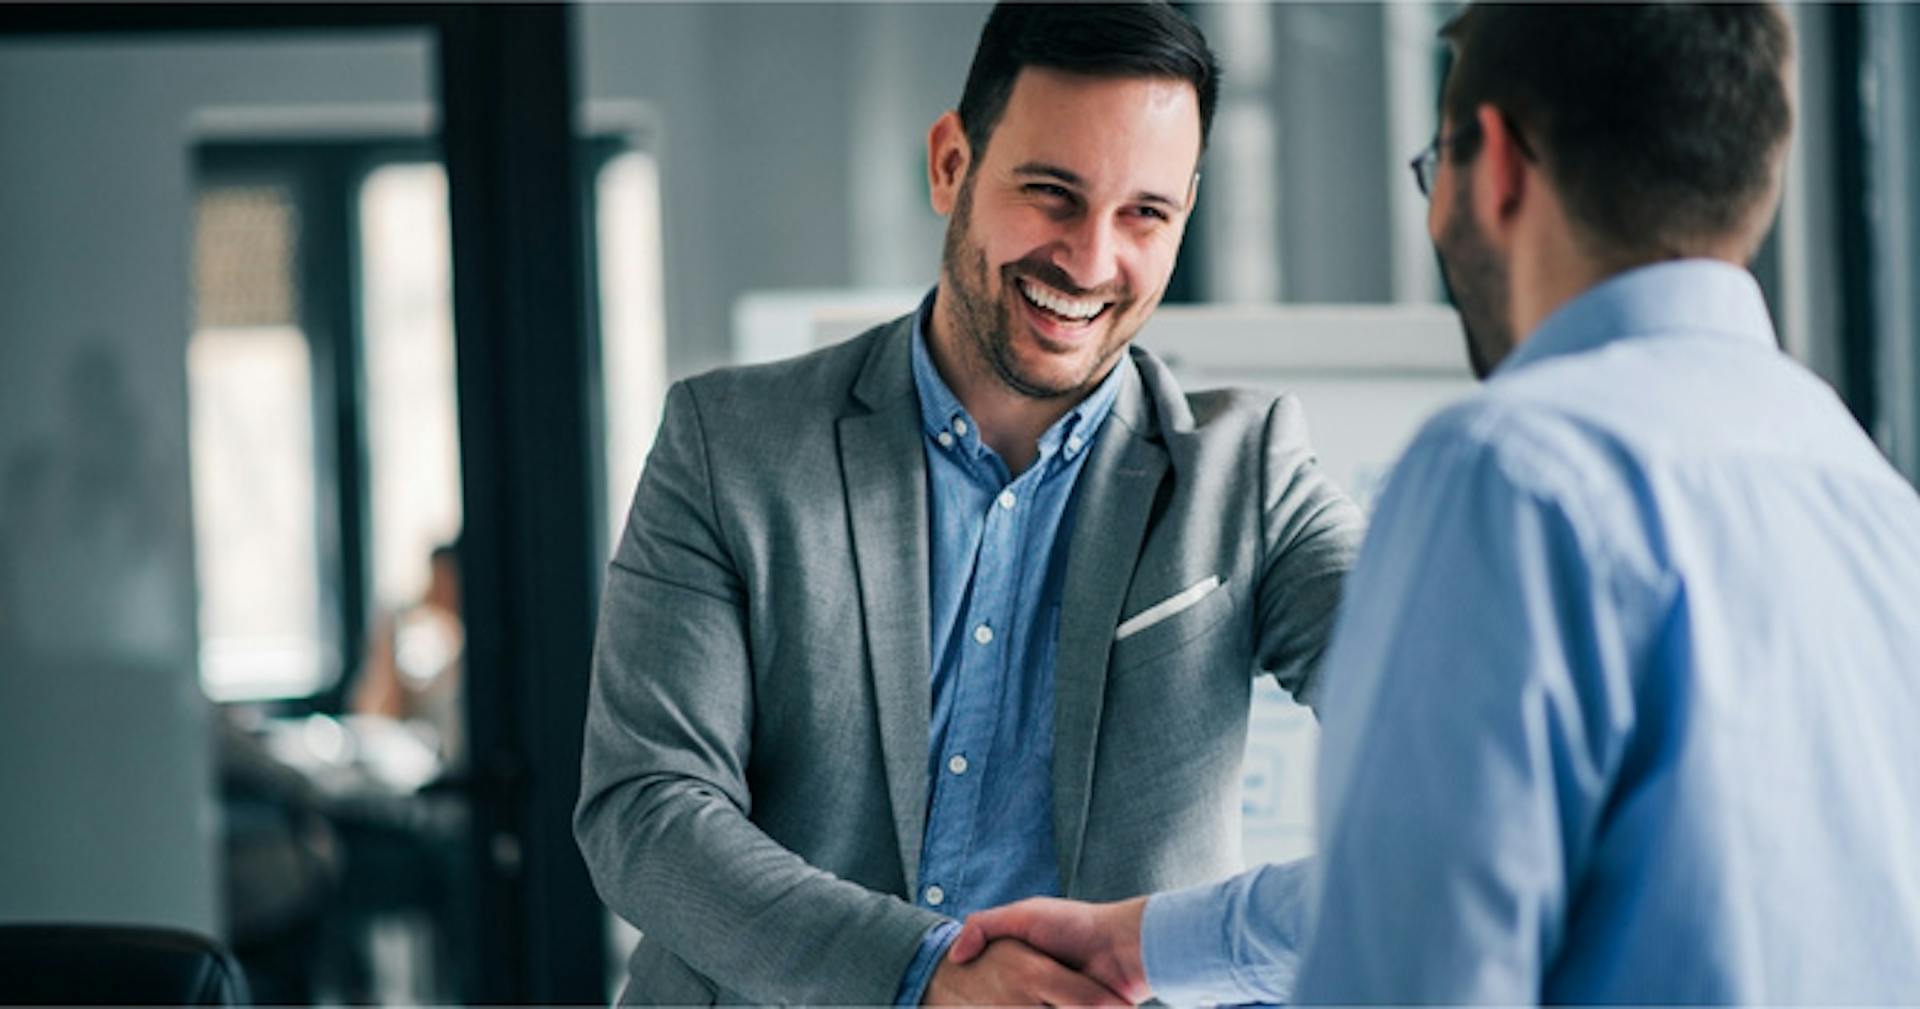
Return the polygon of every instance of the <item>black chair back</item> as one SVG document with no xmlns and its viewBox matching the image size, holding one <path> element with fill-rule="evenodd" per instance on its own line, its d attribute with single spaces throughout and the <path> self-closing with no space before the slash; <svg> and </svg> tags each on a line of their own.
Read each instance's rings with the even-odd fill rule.
<svg viewBox="0 0 1920 1009">
<path fill-rule="evenodd" d="M 57 925 L 0 925 L 0 1004 L 198 1006 L 245 1006 L 250 1002 L 245 977 L 236 959 L 219 942 L 188 932 L 161 928 L 61 924 Z"/>
</svg>

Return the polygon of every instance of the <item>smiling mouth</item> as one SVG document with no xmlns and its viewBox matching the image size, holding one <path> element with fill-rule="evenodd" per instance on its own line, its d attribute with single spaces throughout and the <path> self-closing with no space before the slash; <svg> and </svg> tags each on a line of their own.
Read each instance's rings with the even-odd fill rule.
<svg viewBox="0 0 1920 1009">
<path fill-rule="evenodd" d="M 1029 278 L 1020 278 L 1017 285 L 1024 299 L 1032 308 L 1064 325 L 1071 326 L 1084 326 L 1099 318 L 1111 307 L 1112 303 L 1101 299 L 1075 298 Z"/>
</svg>

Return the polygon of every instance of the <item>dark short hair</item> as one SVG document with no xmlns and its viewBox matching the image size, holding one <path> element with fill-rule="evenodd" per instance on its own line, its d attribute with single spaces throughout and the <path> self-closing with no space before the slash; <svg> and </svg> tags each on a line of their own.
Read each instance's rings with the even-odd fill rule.
<svg viewBox="0 0 1920 1009">
<path fill-rule="evenodd" d="M 1203 148 L 1218 99 L 1220 68 L 1202 33 L 1187 16 L 1166 2 L 1034 4 L 1002 1 L 993 9 L 981 33 L 957 111 L 975 161 L 984 155 L 990 137 L 1003 114 L 1020 71 L 1031 66 L 1097 77 L 1159 77 L 1191 82 L 1197 93 Z"/>
<path fill-rule="evenodd" d="M 1537 156 L 1564 199 L 1575 224 L 1612 252 L 1655 257 L 1691 254 L 1703 243 L 1745 237 L 1757 245 L 1757 212 L 1768 211 L 1793 120 L 1785 70 L 1792 53 L 1792 31 L 1777 4 L 1473 4 L 1440 31 L 1455 50 L 1442 105 L 1455 130 L 1471 122 L 1482 103 L 1500 108 Z M 1477 154 L 1478 137 L 1470 135 L 1451 151 L 1457 163 Z"/>
</svg>

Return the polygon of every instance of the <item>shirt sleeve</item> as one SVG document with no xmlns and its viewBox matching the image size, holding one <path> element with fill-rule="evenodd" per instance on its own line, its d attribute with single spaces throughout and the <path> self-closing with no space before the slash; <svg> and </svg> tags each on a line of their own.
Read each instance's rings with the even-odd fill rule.
<svg viewBox="0 0 1920 1009">
<path fill-rule="evenodd" d="M 1612 568 L 1587 513 L 1595 501 L 1548 452 L 1527 452 L 1525 440 L 1504 429 L 1497 447 L 1457 425 L 1424 434 L 1388 486 L 1352 583 L 1328 664 L 1317 796 L 1318 859 L 1308 898 L 1310 938 L 1294 994 L 1300 1003 L 1534 1003 L 1562 941 L 1571 879 L 1577 877 L 1631 718 L 1628 585 Z"/>
<path fill-rule="evenodd" d="M 921 1005 L 927 987 L 940 959 L 944 956 L 961 929 L 960 922 L 945 920 L 931 927 L 922 938 L 920 946 L 904 975 L 894 1001 L 894 1006 L 909 1009 Z"/>
<path fill-rule="evenodd" d="M 1142 948 L 1148 982 L 1157 999 L 1171 1005 L 1239 1003 L 1283 1003 L 1290 999 L 1299 961 L 1308 861 L 1264 866 L 1227 880 L 1154 895 L 1147 903 L 1141 926 Z"/>
</svg>

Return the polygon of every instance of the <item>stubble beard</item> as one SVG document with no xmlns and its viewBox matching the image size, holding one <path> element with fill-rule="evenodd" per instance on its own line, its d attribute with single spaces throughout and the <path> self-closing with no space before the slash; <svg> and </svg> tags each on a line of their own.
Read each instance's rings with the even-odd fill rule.
<svg viewBox="0 0 1920 1009">
<path fill-rule="evenodd" d="M 1470 364 L 1476 379 L 1485 380 L 1512 350 L 1516 343 L 1506 316 L 1509 304 L 1509 271 L 1507 265 L 1474 224 L 1470 188 L 1463 183 L 1456 195 L 1451 214 L 1435 247 L 1443 286 L 1461 319 Z"/>
</svg>

